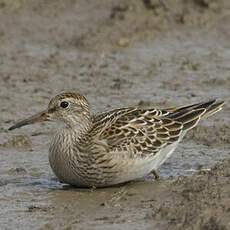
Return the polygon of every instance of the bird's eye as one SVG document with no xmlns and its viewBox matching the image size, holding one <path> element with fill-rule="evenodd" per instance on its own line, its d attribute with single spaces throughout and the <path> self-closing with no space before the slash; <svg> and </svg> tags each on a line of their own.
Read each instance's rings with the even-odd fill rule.
<svg viewBox="0 0 230 230">
<path fill-rule="evenodd" d="M 69 106 L 69 102 L 65 101 L 63 101 L 60 103 L 60 107 L 65 108 L 67 108 Z"/>
</svg>

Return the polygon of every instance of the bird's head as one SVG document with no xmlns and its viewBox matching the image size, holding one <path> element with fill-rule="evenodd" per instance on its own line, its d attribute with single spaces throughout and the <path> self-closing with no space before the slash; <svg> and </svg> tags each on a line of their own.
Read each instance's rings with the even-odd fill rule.
<svg viewBox="0 0 230 230">
<path fill-rule="evenodd" d="M 9 130 L 12 130 L 26 125 L 33 124 L 38 122 L 47 121 L 60 121 L 69 127 L 73 127 L 81 124 L 90 120 L 89 104 L 85 97 L 78 93 L 72 92 L 66 92 L 58 95 L 51 99 L 48 105 L 47 109 L 30 117 L 23 120 L 10 127 Z"/>
</svg>

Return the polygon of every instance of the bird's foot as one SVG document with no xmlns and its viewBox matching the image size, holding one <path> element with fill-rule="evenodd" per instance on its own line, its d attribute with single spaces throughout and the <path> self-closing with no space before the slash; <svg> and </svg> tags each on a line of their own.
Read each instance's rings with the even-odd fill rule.
<svg viewBox="0 0 230 230">
<path fill-rule="evenodd" d="M 151 172 L 153 175 L 155 180 L 159 180 L 160 178 L 159 172 L 156 170 L 152 170 Z"/>
</svg>

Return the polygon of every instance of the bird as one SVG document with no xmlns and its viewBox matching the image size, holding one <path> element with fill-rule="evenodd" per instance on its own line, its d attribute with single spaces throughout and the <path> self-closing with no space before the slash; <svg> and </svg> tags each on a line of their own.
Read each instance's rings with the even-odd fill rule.
<svg viewBox="0 0 230 230">
<path fill-rule="evenodd" d="M 153 172 L 157 177 L 157 170 L 172 154 L 186 133 L 197 125 L 199 121 L 214 114 L 222 109 L 224 102 L 216 99 L 205 102 L 170 108 L 166 109 L 130 107 L 119 108 L 109 111 L 96 114 L 92 113 L 90 109 L 89 103 L 83 95 L 77 92 L 63 92 L 51 99 L 46 110 L 36 114 L 17 123 L 8 129 L 11 130 L 27 125 L 45 121 L 54 121 L 62 123 L 52 138 L 49 149 L 49 163 L 54 173 L 61 182 L 75 186 L 93 188 L 113 186 L 138 179 L 143 177 Z"/>
</svg>

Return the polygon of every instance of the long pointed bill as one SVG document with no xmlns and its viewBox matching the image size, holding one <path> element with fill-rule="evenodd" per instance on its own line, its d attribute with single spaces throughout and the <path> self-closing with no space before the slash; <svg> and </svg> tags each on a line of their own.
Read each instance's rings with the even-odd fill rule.
<svg viewBox="0 0 230 230">
<path fill-rule="evenodd" d="M 19 122 L 9 128 L 8 130 L 11 130 L 22 127 L 23 126 L 30 125 L 28 124 L 33 124 L 39 122 L 51 120 L 49 119 L 50 115 L 51 114 L 47 111 L 49 110 L 44 110 L 46 111 L 43 111 L 30 117 Z"/>
</svg>

